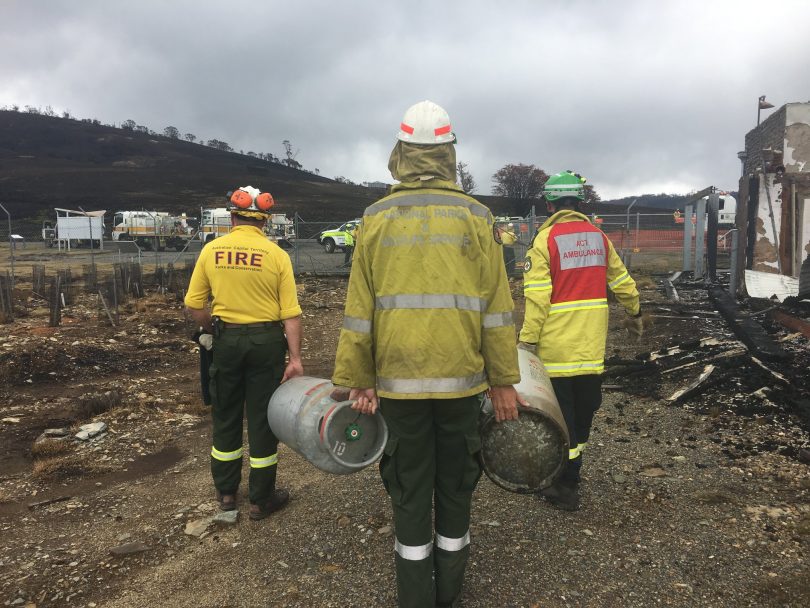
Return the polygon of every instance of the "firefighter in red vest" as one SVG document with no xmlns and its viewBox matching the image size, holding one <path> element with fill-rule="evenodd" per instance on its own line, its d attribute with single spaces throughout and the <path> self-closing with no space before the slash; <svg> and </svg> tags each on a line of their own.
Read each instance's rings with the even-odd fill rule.
<svg viewBox="0 0 810 608">
<path fill-rule="evenodd" d="M 580 470 L 594 415 L 601 404 L 601 383 L 608 326 L 607 288 L 611 289 L 630 317 L 627 326 L 631 334 L 640 339 L 643 330 L 638 293 L 635 284 L 607 236 L 592 224 L 581 211 L 585 198 L 585 178 L 566 170 L 549 178 L 543 192 L 550 217 L 540 228 L 524 262 L 525 319 L 519 338 L 522 347 L 537 353 L 549 374 L 569 431 L 570 448 L 568 466 L 557 482 L 540 494 L 555 506 L 567 510 L 578 510 Z"/>
</svg>

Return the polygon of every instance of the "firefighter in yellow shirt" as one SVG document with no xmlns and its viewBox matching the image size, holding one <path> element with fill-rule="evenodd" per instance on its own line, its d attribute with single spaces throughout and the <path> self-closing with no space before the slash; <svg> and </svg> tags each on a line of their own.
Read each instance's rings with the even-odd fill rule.
<svg viewBox="0 0 810 608">
<path fill-rule="evenodd" d="M 392 193 L 366 209 L 359 229 L 333 377 L 334 385 L 350 388 L 355 410 L 372 414 L 379 405 L 390 434 L 379 469 L 392 504 L 396 537 L 394 545 L 399 606 L 419 608 L 458 605 L 469 549 L 470 500 L 481 473 L 478 455 L 482 447 L 478 431 L 479 395 L 489 387 L 498 421 L 517 418 L 515 383 L 519 382 L 512 300 L 503 267 L 502 251 L 493 236 L 494 220 L 488 208 L 465 194 L 456 183 L 455 140 L 446 111 L 428 100 L 412 106 L 405 114 L 388 166 L 399 183 L 392 188 Z"/>
<path fill-rule="evenodd" d="M 289 491 L 276 488 L 277 454 L 278 441 L 268 424 L 266 409 L 271 396 L 280 383 L 303 373 L 301 358 L 301 313 L 289 256 L 265 236 L 263 229 L 273 203 L 272 195 L 247 186 L 235 191 L 230 198 L 232 232 L 211 242 L 204 247 L 195 266 L 185 300 L 187 311 L 202 328 L 213 333 L 213 362 L 210 367 L 213 426 L 211 456 L 211 471 L 222 511 L 237 509 L 237 490 L 241 480 L 243 412 L 247 411 L 250 460 L 249 497 L 251 505 L 249 515 L 252 520 L 262 519 L 285 506 L 289 499 Z M 213 297 L 210 313 L 207 307 L 209 296 Z"/>
</svg>

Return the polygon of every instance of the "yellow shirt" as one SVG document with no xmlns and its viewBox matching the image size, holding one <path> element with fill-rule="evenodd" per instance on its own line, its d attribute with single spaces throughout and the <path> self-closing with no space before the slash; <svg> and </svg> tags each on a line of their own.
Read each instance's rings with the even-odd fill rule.
<svg viewBox="0 0 810 608">
<path fill-rule="evenodd" d="M 219 317 L 225 322 L 246 324 L 260 322 L 281 320 L 298 316 L 302 312 L 298 302 L 290 257 L 274 243 L 270 242 L 258 227 L 242 225 L 234 227 L 230 233 L 214 240 L 203 248 L 193 272 L 185 299 L 186 307 L 203 310 L 208 300 L 209 294 L 213 294 L 212 314 Z"/>
</svg>

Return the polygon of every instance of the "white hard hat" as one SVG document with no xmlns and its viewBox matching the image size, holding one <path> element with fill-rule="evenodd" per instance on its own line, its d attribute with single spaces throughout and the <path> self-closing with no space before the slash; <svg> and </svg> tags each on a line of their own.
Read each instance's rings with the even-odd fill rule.
<svg viewBox="0 0 810 608">
<path fill-rule="evenodd" d="M 401 123 L 397 138 L 401 141 L 409 143 L 430 145 L 456 142 L 455 135 L 452 131 L 449 115 L 442 107 L 430 101 L 426 100 L 412 106 L 407 110 Z"/>
</svg>

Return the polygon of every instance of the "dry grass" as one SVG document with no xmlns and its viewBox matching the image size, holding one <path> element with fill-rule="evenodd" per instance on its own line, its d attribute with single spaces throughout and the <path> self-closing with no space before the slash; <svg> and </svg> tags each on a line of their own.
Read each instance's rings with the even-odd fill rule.
<svg viewBox="0 0 810 608">
<path fill-rule="evenodd" d="M 656 290 L 658 287 L 656 283 L 652 278 L 645 276 L 641 276 L 635 279 L 636 285 L 638 290 Z"/>
<path fill-rule="evenodd" d="M 711 505 L 730 504 L 735 504 L 738 502 L 736 496 L 729 492 L 722 490 L 708 490 L 699 492 L 695 495 L 696 499 L 702 503 Z"/>
<path fill-rule="evenodd" d="M 71 454 L 67 456 L 46 458 L 35 461 L 32 471 L 32 478 L 41 481 L 54 481 L 76 476 L 90 474 L 107 472 L 112 470 L 110 466 L 101 464 L 91 459 L 91 456 L 82 456 L 75 454 Z"/>
<path fill-rule="evenodd" d="M 793 606 L 810 605 L 810 586 L 807 585 L 806 574 L 797 574 L 789 573 L 781 576 L 766 579 L 762 577 L 758 580 L 752 581 L 755 597 L 759 597 L 762 603 L 757 605 L 778 606 Z"/>
<path fill-rule="evenodd" d="M 71 455 L 66 457 L 54 457 L 37 460 L 34 464 L 32 471 L 32 477 L 37 480 L 53 480 L 59 478 L 63 478 L 82 474 L 85 470 L 83 461 L 78 455 Z"/>
<path fill-rule="evenodd" d="M 62 455 L 72 452 L 74 448 L 73 444 L 68 439 L 45 439 L 36 443 L 32 447 L 31 452 L 34 459 L 44 459 Z"/>
<path fill-rule="evenodd" d="M 802 537 L 810 537 L 810 513 L 804 513 L 799 521 L 795 525 L 795 530 L 798 535 Z"/>
<path fill-rule="evenodd" d="M 178 412 L 192 415 L 200 417 L 205 417 L 209 415 L 211 411 L 211 406 L 207 406 L 198 401 L 193 403 L 185 403 L 179 404 L 176 410 Z"/>
<path fill-rule="evenodd" d="M 161 309 L 165 307 L 167 302 L 167 298 L 164 294 L 154 293 L 135 300 L 134 305 L 134 312 L 145 313 L 155 309 Z"/>
<path fill-rule="evenodd" d="M 121 405 L 122 399 L 121 394 L 115 390 L 102 393 L 88 393 L 84 394 L 80 397 L 75 409 L 77 420 L 83 420 L 90 419 L 98 415 Z"/>
<path fill-rule="evenodd" d="M 678 252 L 656 252 L 658 253 L 651 252 L 649 253 L 637 253 L 632 255 L 629 268 L 631 275 L 637 274 L 643 272 L 672 272 L 681 269 L 683 262 L 682 253 Z"/>
</svg>

